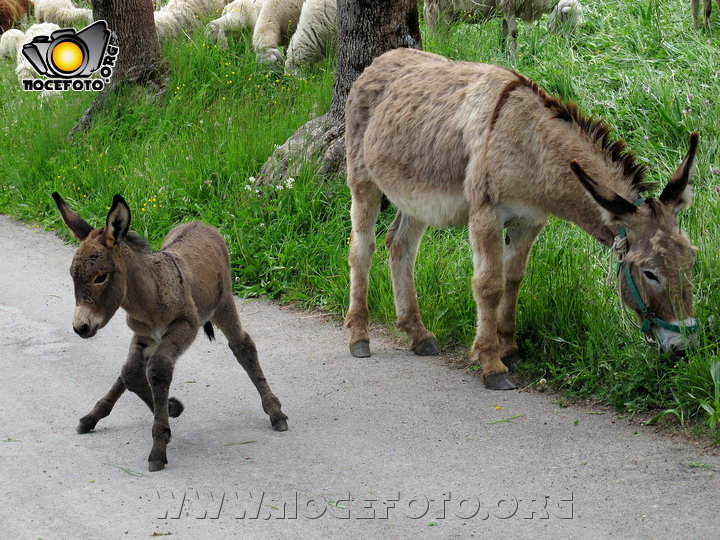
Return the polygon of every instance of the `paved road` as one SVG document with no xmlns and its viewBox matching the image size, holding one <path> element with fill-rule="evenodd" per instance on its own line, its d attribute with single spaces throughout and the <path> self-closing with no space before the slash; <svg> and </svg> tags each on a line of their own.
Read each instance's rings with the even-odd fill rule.
<svg viewBox="0 0 720 540">
<path fill-rule="evenodd" d="M 419 358 L 376 336 L 372 359 L 352 360 L 346 349 L 346 331 L 316 315 L 289 310 L 265 301 L 237 301 L 244 324 L 256 341 L 264 369 L 290 420 L 290 429 L 282 434 L 272 430 L 254 389 L 220 337 L 214 344 L 199 338 L 178 364 L 172 390 L 187 406 L 181 418 L 170 420 L 173 433 L 167 469 L 153 474 L 146 471 L 151 439 L 151 414 L 135 395 L 124 394 L 113 413 L 91 434 L 77 435 L 74 427 L 118 375 L 130 336 L 121 313 L 93 339 L 83 341 L 72 332 L 72 287 L 68 269 L 74 249 L 51 234 L 24 226 L 0 215 L 0 498 L 0 538 L 147 538 L 166 534 L 174 538 L 502 538 L 570 537 L 577 538 L 717 538 L 717 504 L 720 494 L 720 457 L 612 416 L 582 409 L 560 408 L 545 396 L 518 392 L 497 393 L 484 389 L 477 375 L 448 367 L 442 358 Z"/>
</svg>

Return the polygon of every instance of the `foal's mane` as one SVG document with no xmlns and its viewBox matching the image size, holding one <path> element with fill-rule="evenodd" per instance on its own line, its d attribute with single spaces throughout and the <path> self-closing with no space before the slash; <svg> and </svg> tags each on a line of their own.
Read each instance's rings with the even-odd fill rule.
<svg viewBox="0 0 720 540">
<path fill-rule="evenodd" d="M 612 129 L 602 118 L 592 115 L 585 115 L 578 108 L 576 102 L 564 102 L 560 99 L 549 95 L 534 81 L 514 71 L 513 72 L 518 78 L 517 82 L 513 81 L 507 85 L 500 97 L 499 106 L 507 99 L 507 94 L 520 86 L 528 88 L 544 102 L 545 107 L 554 113 L 554 118 L 569 122 L 577 126 L 593 143 L 598 144 L 612 162 L 621 164 L 623 168 L 624 178 L 628 186 L 640 192 L 648 190 L 654 187 L 652 183 L 645 182 L 646 166 L 638 162 L 636 154 L 629 149 L 623 140 L 613 138 L 611 133 Z"/>
<path fill-rule="evenodd" d="M 150 246 L 147 240 L 136 233 L 131 231 L 129 231 L 126 235 L 123 241 L 127 246 L 136 251 L 142 252 L 146 252 L 150 251 Z M 100 229 L 100 238 L 103 238 L 105 229 L 104 227 Z"/>
</svg>

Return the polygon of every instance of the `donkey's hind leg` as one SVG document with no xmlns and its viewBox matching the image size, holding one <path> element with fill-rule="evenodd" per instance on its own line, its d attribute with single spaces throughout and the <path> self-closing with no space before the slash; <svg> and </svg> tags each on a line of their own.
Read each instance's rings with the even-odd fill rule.
<svg viewBox="0 0 720 540">
<path fill-rule="evenodd" d="M 99 420 L 109 415 L 118 399 L 123 394 L 126 389 L 121 377 L 118 377 L 108 393 L 101 399 L 97 402 L 95 406 L 89 414 L 81 418 L 77 427 L 76 431 L 81 434 L 85 434 L 94 429 Z"/>
<path fill-rule="evenodd" d="M 387 233 L 386 243 L 390 256 L 390 263 L 398 328 L 406 332 L 412 340 L 412 351 L 422 356 L 436 355 L 440 353 L 438 344 L 422 323 L 414 281 L 414 266 L 420 242 L 427 225 L 399 211 Z"/>
<path fill-rule="evenodd" d="M 381 205 L 381 193 L 377 186 L 370 181 L 358 179 L 358 174 L 353 174 L 351 166 L 348 166 L 348 184 L 352 195 L 351 214 L 352 228 L 349 254 L 350 274 L 350 303 L 344 324 L 351 331 L 350 340 L 350 352 L 355 357 L 361 358 L 370 356 L 368 325 L 369 321 L 368 299 L 369 271 L 376 246 L 375 237 L 375 226 Z"/>
<path fill-rule="evenodd" d="M 504 364 L 511 369 L 517 366 L 522 362 L 515 339 L 516 315 L 516 308 L 520 284 L 526 269 L 529 255 L 535 239 L 545 225 L 545 221 L 537 222 L 514 222 L 508 225 L 505 238 L 504 255 L 505 289 L 498 308 L 498 334 L 500 349 L 500 356 Z"/>
<path fill-rule="evenodd" d="M 255 345 L 249 334 L 242 329 L 237 311 L 232 296 L 228 295 L 226 299 L 222 301 L 215 314 L 213 321 L 228 339 L 229 346 L 238 361 L 245 370 L 261 396 L 263 410 L 270 416 L 272 426 L 278 431 L 284 431 L 288 429 L 287 421 L 288 417 L 281 411 L 281 403 L 271 390 L 259 362 Z"/>
</svg>

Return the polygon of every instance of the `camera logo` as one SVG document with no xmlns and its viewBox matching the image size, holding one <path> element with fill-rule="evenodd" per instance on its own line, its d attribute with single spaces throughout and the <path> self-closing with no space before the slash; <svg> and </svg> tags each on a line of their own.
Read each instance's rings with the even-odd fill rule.
<svg viewBox="0 0 720 540">
<path fill-rule="evenodd" d="M 97 21 L 78 32 L 71 28 L 56 30 L 49 36 L 43 35 L 37 36 L 29 43 L 23 46 L 22 53 L 36 71 L 47 79 L 23 79 L 23 89 L 29 91 L 88 90 L 101 91 L 109 81 L 119 52 L 116 35 L 108 29 L 105 20 Z M 97 72 L 101 78 L 89 78 Z"/>
</svg>

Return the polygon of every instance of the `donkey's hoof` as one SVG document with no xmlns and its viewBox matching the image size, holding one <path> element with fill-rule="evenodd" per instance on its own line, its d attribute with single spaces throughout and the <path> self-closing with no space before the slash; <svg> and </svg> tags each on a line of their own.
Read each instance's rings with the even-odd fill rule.
<svg viewBox="0 0 720 540">
<path fill-rule="evenodd" d="M 366 358 L 371 356 L 371 354 L 368 340 L 361 340 L 350 344 L 350 351 L 353 357 L 358 358 Z"/>
<path fill-rule="evenodd" d="M 278 431 L 286 431 L 288 428 L 287 420 L 285 419 L 280 419 L 273 423 L 274 430 Z"/>
<path fill-rule="evenodd" d="M 440 354 L 440 349 L 437 343 L 434 338 L 429 337 L 424 340 L 413 346 L 412 350 L 416 355 L 421 356 L 436 356 Z"/>
<path fill-rule="evenodd" d="M 78 426 L 76 428 L 77 433 L 82 434 L 87 433 L 95 428 L 97 422 L 93 419 L 87 416 L 80 419 Z"/>
<path fill-rule="evenodd" d="M 165 463 L 161 460 L 151 460 L 150 462 L 149 460 L 148 470 L 151 472 L 155 472 L 164 469 L 165 465 Z"/>
<path fill-rule="evenodd" d="M 493 373 L 495 374 L 490 374 L 483 377 L 483 381 L 486 388 L 493 390 L 512 390 L 517 388 L 517 385 L 513 383 L 506 373 Z"/>
<path fill-rule="evenodd" d="M 502 358 L 502 361 L 508 369 L 512 370 L 520 366 L 523 362 L 522 358 L 518 352 L 514 352 Z"/>
<path fill-rule="evenodd" d="M 181 401 L 171 396 L 168 400 L 168 413 L 170 417 L 176 418 L 180 416 L 184 410 L 184 406 Z"/>
</svg>

